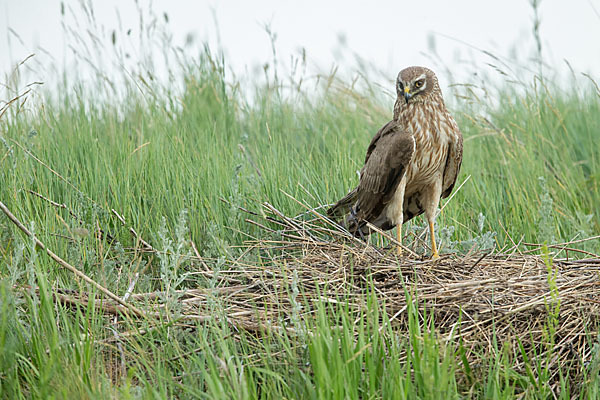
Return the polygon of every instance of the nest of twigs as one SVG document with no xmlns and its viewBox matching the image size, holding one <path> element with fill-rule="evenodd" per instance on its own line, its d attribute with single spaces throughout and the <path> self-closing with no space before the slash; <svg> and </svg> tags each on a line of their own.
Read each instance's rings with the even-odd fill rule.
<svg viewBox="0 0 600 400">
<path fill-rule="evenodd" d="M 593 344 L 598 340 L 600 316 L 600 257 L 573 247 L 573 242 L 548 246 L 527 244 L 528 249 L 521 251 L 518 246 L 498 252 L 473 250 L 465 254 L 446 254 L 436 261 L 405 250 L 406 257 L 397 257 L 394 238 L 383 232 L 389 246 L 378 247 L 357 239 L 313 208 L 303 215 L 291 219 L 266 202 L 263 213 L 247 220 L 270 233 L 270 238 L 247 242 L 246 250 L 257 250 L 260 260 L 233 273 L 237 279 L 249 279 L 245 290 L 237 289 L 235 297 L 245 303 L 249 299 L 266 311 L 262 316 L 269 326 L 283 328 L 281 321 L 290 322 L 293 304 L 289 301 L 291 284 L 298 286 L 301 297 L 308 306 L 302 309 L 308 319 L 313 309 L 309 302 L 321 301 L 336 302 L 343 299 L 358 309 L 364 306 L 374 290 L 397 330 L 408 331 L 408 302 L 419 310 L 428 326 L 433 326 L 442 340 L 460 340 L 470 363 L 477 366 L 483 356 L 508 351 L 512 366 L 518 370 L 525 367 L 525 357 L 544 359 L 556 380 L 560 371 L 576 381 L 593 360 Z M 567 250 L 578 258 L 557 258 Z"/>
<path fill-rule="evenodd" d="M 570 244 L 550 246 L 550 252 L 544 256 L 522 253 L 517 246 L 501 252 L 470 252 L 464 255 L 446 254 L 436 261 L 407 252 L 405 257 L 397 257 L 393 238 L 382 232 L 390 246 L 380 247 L 355 238 L 314 209 L 296 217 L 288 217 L 266 202 L 260 214 L 241 209 L 249 214 L 247 221 L 261 228 L 263 237 L 245 242 L 241 258 L 228 260 L 215 271 L 215 261 L 193 256 L 194 272 L 212 279 L 212 287 L 174 291 L 178 302 L 177 316 L 164 315 L 172 310 L 165 300 L 169 295 L 163 292 L 135 293 L 135 280 L 124 297 L 116 296 L 90 279 L 85 278 L 109 297 L 98 306 L 107 314 L 126 314 L 144 317 L 175 318 L 179 321 L 227 321 L 237 329 L 259 334 L 266 331 L 298 334 L 297 318 L 308 320 L 314 317 L 315 305 L 320 302 L 348 302 L 351 310 L 360 311 L 374 291 L 387 313 L 393 328 L 402 331 L 408 329 L 407 308 L 415 306 L 427 320 L 427 327 L 433 326 L 442 340 L 460 340 L 470 363 L 477 364 L 482 356 L 501 349 L 512 354 L 512 367 L 524 367 L 524 353 L 540 357 L 552 353 L 548 366 L 556 378 L 559 371 L 576 371 L 577 379 L 594 356 L 592 347 L 598 336 L 600 316 L 600 258 L 583 252 L 585 258 L 557 258 L 556 253 Z M 56 290 L 55 298 L 64 303 L 79 305 L 88 303 L 84 295 Z M 46 249 L 49 255 L 81 278 L 81 273 Z M 138 241 L 144 243 L 144 251 L 156 251 L 132 230 Z M 570 246 L 571 254 L 578 251 Z"/>
</svg>

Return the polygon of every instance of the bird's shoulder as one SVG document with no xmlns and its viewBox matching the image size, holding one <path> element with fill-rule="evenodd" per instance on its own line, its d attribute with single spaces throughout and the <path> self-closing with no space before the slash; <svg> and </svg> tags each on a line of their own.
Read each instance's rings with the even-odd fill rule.
<svg viewBox="0 0 600 400">
<path fill-rule="evenodd" d="M 367 164 L 372 154 L 375 152 L 381 157 L 383 153 L 391 155 L 404 156 L 400 158 L 410 158 L 410 157 L 414 151 L 415 142 L 414 137 L 395 120 L 391 120 L 382 127 L 373 137 L 367 149 L 365 160 L 365 164 Z"/>
<path fill-rule="evenodd" d="M 415 148 L 415 140 L 402 126 L 393 121 L 384 126 L 378 133 L 377 140 L 374 140 L 371 146 L 364 165 L 360 173 L 360 181 L 358 190 L 360 199 L 361 194 L 378 194 L 393 193 L 397 184 L 404 173 L 412 158 Z"/>
</svg>

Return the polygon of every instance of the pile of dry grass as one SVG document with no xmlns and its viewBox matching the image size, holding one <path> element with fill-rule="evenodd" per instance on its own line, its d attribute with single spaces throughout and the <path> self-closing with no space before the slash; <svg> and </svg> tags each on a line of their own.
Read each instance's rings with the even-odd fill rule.
<svg viewBox="0 0 600 400">
<path fill-rule="evenodd" d="M 108 314 L 126 314 L 137 317 L 199 322 L 225 319 L 236 328 L 257 333 L 268 331 L 296 333 L 295 323 L 298 318 L 311 319 L 317 302 L 346 302 L 351 310 L 360 312 L 374 291 L 389 315 L 389 322 L 400 331 L 408 329 L 407 302 L 414 304 L 428 323 L 432 321 L 442 340 L 461 338 L 468 360 L 477 364 L 479 357 L 500 347 L 512 354 L 513 365 L 518 368 L 524 361 L 522 350 L 542 357 L 551 349 L 553 355 L 549 367 L 556 371 L 574 367 L 578 371 L 593 358 L 591 344 L 598 337 L 600 316 L 600 258 L 570 259 L 550 259 L 520 252 L 516 246 L 508 253 L 471 253 L 464 255 L 448 254 L 437 260 L 424 259 L 415 255 L 398 258 L 394 247 L 379 248 L 354 238 L 314 209 L 301 217 L 289 218 L 266 202 L 262 214 L 250 213 L 249 222 L 264 229 L 266 238 L 251 240 L 244 244 L 241 258 L 228 260 L 216 272 L 214 260 L 203 259 L 199 254 L 192 261 L 197 270 L 193 272 L 213 281 L 212 288 L 195 288 L 172 292 L 134 293 L 135 281 L 126 295 L 118 297 L 89 278 L 83 278 L 98 288 L 109 298 L 95 304 Z M 86 295 L 56 290 L 55 297 L 58 301 L 75 305 L 87 305 Z M 81 278 L 83 274 L 46 249 L 49 255 Z M 174 309 L 164 300 L 173 295 L 178 301 L 177 315 L 168 314 Z M 156 251 L 146 243 L 144 251 Z"/>
<path fill-rule="evenodd" d="M 555 373 L 571 370 L 579 371 L 590 362 L 593 356 L 591 343 L 597 341 L 600 318 L 600 257 L 581 252 L 586 258 L 557 258 L 568 247 L 571 254 L 579 252 L 568 243 L 555 245 L 543 256 L 522 252 L 515 246 L 510 251 L 444 255 L 437 260 L 413 256 L 398 258 L 393 247 L 382 249 L 356 239 L 314 210 L 308 211 L 314 218 L 289 218 L 267 203 L 260 222 L 257 215 L 250 221 L 279 239 L 262 239 L 247 243 L 246 250 L 259 254 L 257 263 L 242 265 L 235 262 L 229 279 L 238 279 L 236 293 L 227 295 L 232 304 L 252 304 L 265 312 L 259 317 L 256 313 L 247 316 L 253 324 L 267 324 L 273 328 L 280 321 L 291 322 L 293 304 L 290 300 L 290 286 L 296 285 L 307 307 L 302 308 L 308 318 L 311 312 L 310 302 L 319 301 L 337 302 L 342 299 L 358 310 L 367 303 L 367 298 L 373 289 L 398 330 L 408 330 L 407 301 L 412 302 L 429 323 L 431 318 L 436 330 L 443 340 L 460 338 L 471 362 L 477 363 L 482 354 L 491 354 L 501 348 L 511 356 L 512 365 L 518 369 L 524 365 L 524 350 L 528 357 L 545 357 L 550 349 L 553 353 L 548 366 Z M 238 286 L 247 279 L 247 287 Z M 386 235 L 391 244 L 395 240 Z"/>
</svg>

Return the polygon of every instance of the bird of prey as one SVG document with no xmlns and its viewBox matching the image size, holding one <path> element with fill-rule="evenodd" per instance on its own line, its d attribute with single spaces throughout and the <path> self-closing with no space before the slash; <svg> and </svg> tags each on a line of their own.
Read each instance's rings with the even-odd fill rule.
<svg viewBox="0 0 600 400">
<path fill-rule="evenodd" d="M 401 225 L 424 212 L 430 229 L 432 258 L 439 258 L 434 232 L 434 223 L 440 199 L 448 197 L 453 190 L 462 161 L 463 145 L 462 135 L 455 121 L 446 108 L 436 75 L 429 68 L 414 66 L 401 70 L 396 81 L 397 98 L 393 109 L 393 119 L 383 126 L 372 139 L 367 149 L 364 165 L 360 172 L 359 184 L 328 210 L 328 215 L 333 218 L 345 217 L 340 223 L 358 238 L 371 233 L 366 221 L 383 230 L 388 230 L 397 226 L 397 241 L 401 243 Z M 398 245 L 398 254 L 402 256 L 402 248 Z"/>
</svg>

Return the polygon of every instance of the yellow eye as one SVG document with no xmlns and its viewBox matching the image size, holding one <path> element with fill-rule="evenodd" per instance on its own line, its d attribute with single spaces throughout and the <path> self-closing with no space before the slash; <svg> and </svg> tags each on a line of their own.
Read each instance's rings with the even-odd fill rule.
<svg viewBox="0 0 600 400">
<path fill-rule="evenodd" d="M 421 88 L 423 86 L 424 82 L 425 81 L 421 79 L 421 80 L 416 81 L 415 83 L 415 87 L 417 88 Z"/>
</svg>

